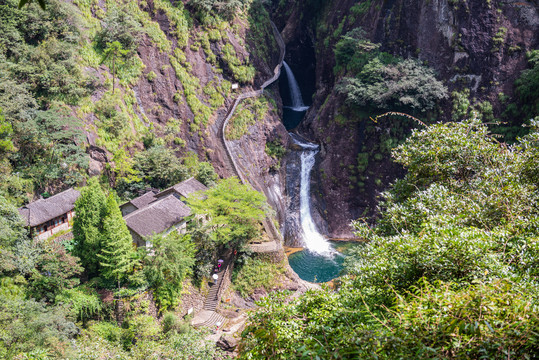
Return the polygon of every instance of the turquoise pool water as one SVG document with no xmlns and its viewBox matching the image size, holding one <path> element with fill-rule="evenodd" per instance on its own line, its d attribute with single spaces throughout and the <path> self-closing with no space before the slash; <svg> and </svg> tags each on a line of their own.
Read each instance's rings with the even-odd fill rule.
<svg viewBox="0 0 539 360">
<path fill-rule="evenodd" d="M 328 257 L 311 252 L 305 249 L 294 253 L 289 256 L 289 262 L 291 267 L 298 275 L 302 279 L 311 282 L 321 283 L 330 281 L 335 278 L 341 275 L 342 266 L 348 249 L 359 244 L 351 242 L 344 242 L 331 242 L 336 252 Z"/>
</svg>

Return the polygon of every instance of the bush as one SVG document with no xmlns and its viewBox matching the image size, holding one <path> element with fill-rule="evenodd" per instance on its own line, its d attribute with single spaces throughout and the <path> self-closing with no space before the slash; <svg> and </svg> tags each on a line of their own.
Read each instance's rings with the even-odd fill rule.
<svg viewBox="0 0 539 360">
<path fill-rule="evenodd" d="M 447 98 L 447 89 L 442 82 L 436 80 L 434 71 L 424 65 L 418 60 L 409 59 L 405 60 L 379 51 L 380 44 L 374 44 L 366 39 L 364 31 L 360 28 L 356 28 L 345 35 L 336 45 L 335 54 L 336 65 L 335 72 L 344 72 L 347 76 L 337 85 L 337 90 L 346 96 L 347 103 L 356 106 L 383 109 L 405 109 L 415 111 L 423 111 L 432 109 L 438 101 Z"/>
<path fill-rule="evenodd" d="M 523 71 L 515 83 L 517 92 L 522 108 L 520 111 L 523 119 L 526 120 L 539 115 L 539 50 L 532 50 L 527 55 L 529 68 Z"/>
<path fill-rule="evenodd" d="M 282 142 L 280 138 L 267 142 L 265 147 L 265 151 L 267 155 L 276 159 L 280 159 L 284 156 L 286 152 L 286 148 L 284 147 Z"/>
<path fill-rule="evenodd" d="M 180 161 L 171 150 L 163 146 L 155 146 L 136 154 L 134 161 L 134 169 L 138 171 L 142 179 L 154 188 L 165 188 L 177 183 L 188 178 L 189 176 L 188 169 L 182 165 Z"/>
<path fill-rule="evenodd" d="M 172 331 L 176 333 L 181 334 L 187 333 L 190 329 L 189 323 L 180 320 L 176 314 L 172 312 L 167 312 L 163 317 L 162 323 L 163 333 L 167 334 Z"/>
<path fill-rule="evenodd" d="M 254 125 L 257 121 L 261 121 L 266 115 L 269 109 L 269 100 L 265 97 L 264 97 L 254 99 L 250 98 L 242 101 L 238 107 L 235 114 L 231 119 L 226 130 L 226 138 L 229 140 L 237 140 L 247 133 L 249 126 Z"/>
<path fill-rule="evenodd" d="M 270 291 L 279 284 L 279 281 L 285 271 L 284 267 L 280 264 L 276 264 L 268 260 L 265 261 L 260 259 L 252 258 L 247 258 L 245 262 L 240 266 L 235 268 L 232 279 L 234 290 L 238 292 L 241 296 L 245 298 L 253 294 L 256 289 L 265 289 L 266 291 Z"/>
<path fill-rule="evenodd" d="M 125 10 L 114 6 L 112 9 L 108 9 L 107 14 L 103 22 L 102 29 L 96 34 L 96 43 L 99 48 L 103 50 L 107 47 L 107 44 L 117 41 L 122 45 L 123 49 L 130 51 L 135 50 L 141 34 L 141 27 L 134 17 Z"/>
<path fill-rule="evenodd" d="M 157 235 L 149 239 L 152 244 L 152 253 L 145 254 L 144 263 L 144 273 L 150 285 L 154 290 L 155 299 L 162 311 L 173 307 L 177 305 L 182 287 L 182 283 L 187 276 L 192 274 L 194 263 L 195 247 L 191 239 L 190 235 L 180 235 L 178 232 L 174 231 L 169 234 L 164 236 Z"/>
<path fill-rule="evenodd" d="M 409 59 L 400 61 L 396 64 L 384 64 L 379 58 L 375 58 L 366 64 L 357 76 L 344 78 L 342 82 L 338 87 L 338 91 L 346 96 L 347 104 L 363 107 L 367 106 L 380 109 L 409 109 L 413 111 L 424 111 L 433 109 L 438 101 L 447 97 L 447 89 L 440 81 L 436 80 L 434 71 L 421 64 L 418 60 Z"/>
</svg>

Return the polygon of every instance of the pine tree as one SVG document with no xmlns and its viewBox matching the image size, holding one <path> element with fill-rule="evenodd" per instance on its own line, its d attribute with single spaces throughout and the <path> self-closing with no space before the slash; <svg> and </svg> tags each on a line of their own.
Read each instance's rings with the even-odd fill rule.
<svg viewBox="0 0 539 360">
<path fill-rule="evenodd" d="M 122 280 L 126 278 L 136 264 L 135 253 L 132 242 L 132 238 L 114 196 L 110 194 L 107 199 L 106 207 L 107 214 L 103 221 L 103 232 L 101 253 L 98 256 L 100 260 L 100 271 L 102 276 L 107 279 L 117 281 L 119 289 Z"/>
<path fill-rule="evenodd" d="M 112 68 L 113 76 L 113 89 L 112 93 L 114 94 L 115 90 L 115 85 L 116 71 L 118 66 L 123 64 L 126 57 L 129 53 L 129 51 L 123 48 L 123 46 L 119 41 L 115 41 L 111 43 L 107 43 L 107 47 L 104 52 L 104 56 L 102 59 L 101 64 L 110 59 Z"/>
<path fill-rule="evenodd" d="M 97 257 L 101 249 L 102 240 L 103 219 L 106 214 L 106 197 L 98 182 L 97 178 L 90 178 L 88 185 L 81 190 L 81 194 L 75 204 L 75 215 L 73 225 L 74 244 L 73 253 L 80 258 L 83 266 L 90 276 L 97 274 L 99 265 Z"/>
</svg>

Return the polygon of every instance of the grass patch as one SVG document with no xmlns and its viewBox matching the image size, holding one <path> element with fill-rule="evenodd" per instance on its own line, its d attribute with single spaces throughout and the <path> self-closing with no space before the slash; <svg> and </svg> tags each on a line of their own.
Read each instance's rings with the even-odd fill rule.
<svg viewBox="0 0 539 360">
<path fill-rule="evenodd" d="M 231 119 L 226 130 L 226 138 L 229 140 L 237 140 L 247 133 L 248 127 L 256 123 L 256 121 L 262 120 L 266 115 L 269 109 L 269 102 L 266 97 L 261 97 L 259 98 L 250 98 L 245 100 L 239 104 L 235 114 Z"/>
<path fill-rule="evenodd" d="M 285 269 L 282 263 L 274 263 L 266 259 L 260 258 L 247 258 L 243 265 L 239 266 L 234 270 L 232 278 L 233 288 L 236 291 L 244 298 L 253 294 L 256 289 L 262 288 L 269 291 L 276 287 L 279 283 L 280 278 L 284 275 Z"/>
</svg>

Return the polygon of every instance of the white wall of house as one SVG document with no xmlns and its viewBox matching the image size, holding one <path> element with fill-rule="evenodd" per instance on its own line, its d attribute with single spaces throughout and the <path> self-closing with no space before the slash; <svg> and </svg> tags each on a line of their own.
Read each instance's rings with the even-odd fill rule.
<svg viewBox="0 0 539 360">
<path fill-rule="evenodd" d="M 44 230 L 44 224 L 39 225 L 32 229 L 34 232 L 34 237 L 40 240 L 45 240 L 61 231 L 71 229 L 69 222 L 73 219 L 74 215 L 73 210 L 67 213 L 52 220 L 47 222 L 47 231 Z"/>
<path fill-rule="evenodd" d="M 185 234 L 187 231 L 187 225 L 186 221 L 183 221 L 171 227 L 165 231 L 160 234 L 164 236 L 169 235 L 172 231 L 176 231 L 181 234 Z M 146 240 L 138 234 L 130 229 L 129 230 L 133 239 L 133 243 L 138 247 L 144 246 L 148 248 L 151 247 L 151 242 L 150 242 Z"/>
</svg>

